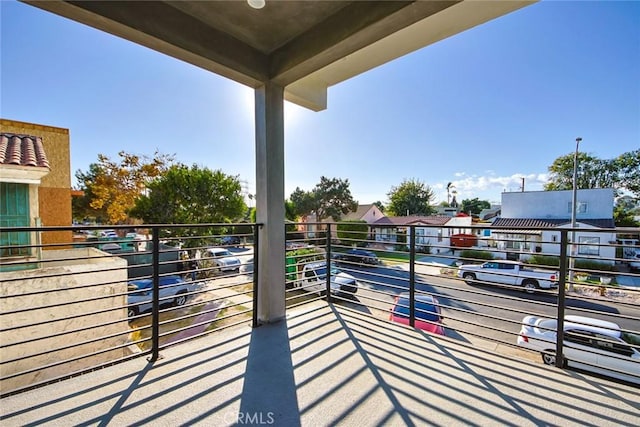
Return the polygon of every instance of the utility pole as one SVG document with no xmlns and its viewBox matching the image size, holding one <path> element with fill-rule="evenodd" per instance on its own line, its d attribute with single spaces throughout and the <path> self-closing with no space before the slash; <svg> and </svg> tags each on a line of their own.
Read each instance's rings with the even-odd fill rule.
<svg viewBox="0 0 640 427">
<path fill-rule="evenodd" d="M 569 291 L 573 293 L 574 287 L 573 288 L 574 275 L 575 257 L 577 254 L 577 246 L 575 241 L 576 237 L 575 229 L 576 227 L 577 199 L 577 175 L 578 153 L 579 143 L 583 140 L 579 136 L 576 140 L 576 147 L 574 157 L 573 180 L 572 206 L 571 225 L 572 230 L 571 235 L 571 255 L 569 261 Z"/>
</svg>

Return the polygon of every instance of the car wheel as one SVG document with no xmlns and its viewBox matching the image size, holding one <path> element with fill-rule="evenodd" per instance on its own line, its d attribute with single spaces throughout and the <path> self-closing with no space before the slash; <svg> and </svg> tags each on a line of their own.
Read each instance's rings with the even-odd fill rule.
<svg viewBox="0 0 640 427">
<path fill-rule="evenodd" d="M 548 350 L 546 351 L 541 353 L 542 357 L 543 363 L 547 365 L 555 365 L 556 361 L 556 356 L 554 351 L 552 350 Z"/>
<path fill-rule="evenodd" d="M 174 305 L 177 306 L 181 306 L 185 304 L 187 300 L 187 296 L 183 294 L 178 294 L 174 300 Z"/>
<path fill-rule="evenodd" d="M 132 307 L 129 307 L 127 311 L 127 314 L 128 318 L 132 318 L 136 316 L 138 314 L 136 308 Z"/>
<path fill-rule="evenodd" d="M 463 275 L 463 279 L 468 285 L 472 285 L 476 279 L 475 275 L 472 273 L 464 273 Z"/>
<path fill-rule="evenodd" d="M 528 280 L 523 283 L 525 293 L 534 294 L 537 289 L 537 285 L 535 281 L 532 281 Z"/>
<path fill-rule="evenodd" d="M 356 294 L 358 289 L 357 287 L 353 286 L 343 286 L 345 287 L 341 287 L 340 291 L 347 294 Z"/>
</svg>

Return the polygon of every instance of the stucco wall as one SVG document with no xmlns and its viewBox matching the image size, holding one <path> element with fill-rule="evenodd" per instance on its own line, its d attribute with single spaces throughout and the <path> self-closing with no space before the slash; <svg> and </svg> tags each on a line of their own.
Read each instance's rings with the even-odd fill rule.
<svg viewBox="0 0 640 427">
<path fill-rule="evenodd" d="M 127 343 L 129 331 L 126 309 L 127 265 L 125 260 L 115 257 L 105 257 L 105 253 L 92 248 L 48 251 L 43 252 L 43 268 L 16 272 L 0 273 L 0 294 L 3 298 L 0 319 L 3 329 L 11 329 L 0 334 L 0 340 L 4 347 L 0 355 L 2 377 L 36 368 L 36 371 L 1 381 L 0 388 L 4 392 L 101 364 L 130 354 L 128 347 L 112 349 Z M 88 356 L 48 368 L 38 369 L 43 366 L 104 350 L 103 353 Z M 10 361 L 22 357 L 28 357 L 22 360 Z M 57 303 L 66 305 L 56 307 Z M 96 340 L 87 344 L 82 342 Z M 94 284 L 101 286 L 87 287 Z M 91 301 L 82 300 L 97 298 Z"/>
<path fill-rule="evenodd" d="M 502 193 L 502 218 L 508 218 L 566 219 L 571 217 L 570 204 L 572 200 L 572 190 L 565 191 L 543 191 Z M 587 203 L 587 212 L 577 212 L 576 219 L 608 219 L 613 218 L 613 208 L 614 204 L 613 189 L 586 189 L 577 191 L 577 205 Z"/>
<path fill-rule="evenodd" d="M 4 119 L 0 119 L 0 128 L 3 132 L 36 136 L 41 137 L 50 167 L 49 173 L 43 177 L 39 189 L 39 214 L 43 226 L 68 226 L 72 224 L 71 196 L 70 145 L 69 129 L 61 128 Z M 70 242 L 73 235 L 69 232 L 42 233 L 42 243 L 46 244 Z M 32 209 L 32 217 L 38 216 Z"/>
</svg>

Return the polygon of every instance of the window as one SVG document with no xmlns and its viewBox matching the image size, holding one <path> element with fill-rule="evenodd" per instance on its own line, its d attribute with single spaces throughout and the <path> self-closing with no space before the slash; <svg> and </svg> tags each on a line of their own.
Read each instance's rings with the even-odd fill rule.
<svg viewBox="0 0 640 427">
<path fill-rule="evenodd" d="M 30 227 L 29 196 L 29 191 L 28 184 L 12 183 L 1 182 L 0 185 L 0 227 Z M 0 257 L 23 256 L 28 256 L 30 253 L 30 237 L 29 232 L 2 232 L 0 235 L 0 246 L 11 246 L 1 250 Z"/>
<path fill-rule="evenodd" d="M 599 255 L 599 251 L 600 237 L 583 236 L 579 237 L 578 246 L 578 254 L 587 255 Z"/>
<path fill-rule="evenodd" d="M 631 347 L 619 341 L 613 337 L 601 334 L 596 334 L 595 339 L 596 344 L 599 349 L 626 356 L 630 356 L 634 353 Z"/>
<path fill-rule="evenodd" d="M 581 214 L 587 213 L 587 203 L 585 202 L 577 202 L 577 206 L 576 213 L 583 213 Z M 572 212 L 572 202 L 568 202 L 568 213 L 571 214 Z"/>
<path fill-rule="evenodd" d="M 593 346 L 594 344 L 592 340 L 593 335 L 589 332 L 580 330 L 567 330 L 565 333 L 565 340 L 568 342 L 588 346 Z"/>
</svg>

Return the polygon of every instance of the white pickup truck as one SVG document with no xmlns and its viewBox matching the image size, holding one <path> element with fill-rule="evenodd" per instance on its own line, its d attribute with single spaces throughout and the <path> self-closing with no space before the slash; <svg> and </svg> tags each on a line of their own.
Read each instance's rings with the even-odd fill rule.
<svg viewBox="0 0 640 427">
<path fill-rule="evenodd" d="M 479 265 L 475 264 L 465 264 L 460 266 L 458 272 L 458 276 L 464 279 L 467 284 L 477 283 L 519 286 L 524 288 L 527 293 L 533 293 L 538 289 L 548 289 L 557 288 L 558 284 L 558 272 L 539 271 L 527 268 L 521 263 L 516 261 L 500 260 L 489 261 Z"/>
</svg>

